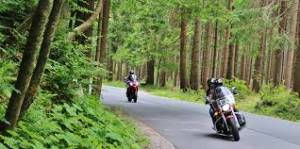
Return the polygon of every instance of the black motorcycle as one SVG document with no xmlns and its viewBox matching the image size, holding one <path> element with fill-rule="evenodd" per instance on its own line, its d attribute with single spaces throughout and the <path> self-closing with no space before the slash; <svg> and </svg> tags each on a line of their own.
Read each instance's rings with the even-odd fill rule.
<svg viewBox="0 0 300 149">
<path fill-rule="evenodd" d="M 245 126 L 246 122 L 244 115 L 236 111 L 235 104 L 235 99 L 233 93 L 235 93 L 235 90 L 230 91 L 228 88 L 222 86 L 216 88 L 215 95 L 216 99 L 214 100 L 207 100 L 214 112 L 212 117 L 214 122 L 214 130 L 219 134 L 233 137 L 234 141 L 239 141 L 240 139 L 239 130 Z"/>
</svg>

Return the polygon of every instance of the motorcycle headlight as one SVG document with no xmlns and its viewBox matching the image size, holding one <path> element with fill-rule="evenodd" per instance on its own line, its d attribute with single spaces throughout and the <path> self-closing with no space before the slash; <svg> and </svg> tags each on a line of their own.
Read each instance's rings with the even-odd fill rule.
<svg viewBox="0 0 300 149">
<path fill-rule="evenodd" d="M 222 110 L 225 111 L 229 111 L 230 107 L 230 105 L 228 104 L 224 104 L 226 105 L 222 106 Z"/>
<path fill-rule="evenodd" d="M 128 84 L 131 86 L 134 84 L 131 82 Z"/>
</svg>

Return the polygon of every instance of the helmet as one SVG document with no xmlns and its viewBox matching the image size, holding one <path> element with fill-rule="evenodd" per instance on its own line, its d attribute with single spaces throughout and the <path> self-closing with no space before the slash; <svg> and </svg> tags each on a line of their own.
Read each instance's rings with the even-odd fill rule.
<svg viewBox="0 0 300 149">
<path fill-rule="evenodd" d="M 216 80 L 215 78 L 209 78 L 207 81 L 207 85 L 210 86 L 214 84 Z"/>
<path fill-rule="evenodd" d="M 216 80 L 217 87 L 218 86 L 223 86 L 223 80 L 219 78 L 219 79 Z"/>
<path fill-rule="evenodd" d="M 131 70 L 129 72 L 130 75 L 134 74 L 134 72 L 135 71 Z"/>
</svg>

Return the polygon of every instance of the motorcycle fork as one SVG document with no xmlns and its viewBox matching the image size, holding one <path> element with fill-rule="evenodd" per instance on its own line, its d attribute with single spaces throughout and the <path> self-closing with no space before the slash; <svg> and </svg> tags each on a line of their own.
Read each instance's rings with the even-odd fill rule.
<svg viewBox="0 0 300 149">
<path fill-rule="evenodd" d="M 235 120 L 236 125 L 238 129 L 240 129 L 240 125 L 236 115 L 234 111 L 233 107 L 231 107 L 232 115 Z"/>
<path fill-rule="evenodd" d="M 227 131 L 229 131 L 229 126 L 228 128 L 227 120 L 224 113 L 222 113 L 222 118 L 223 120 Z"/>
</svg>

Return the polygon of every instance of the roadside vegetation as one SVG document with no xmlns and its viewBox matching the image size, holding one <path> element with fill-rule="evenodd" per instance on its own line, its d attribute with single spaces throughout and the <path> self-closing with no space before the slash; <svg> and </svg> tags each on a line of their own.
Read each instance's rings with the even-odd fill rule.
<svg viewBox="0 0 300 149">
<path fill-rule="evenodd" d="M 300 122 L 300 99 L 297 94 L 297 93 L 289 91 L 283 86 L 281 86 L 274 88 L 268 85 L 264 85 L 260 93 L 256 93 L 251 91 L 247 86 L 244 81 L 239 80 L 235 81 L 230 81 L 226 80 L 225 85 L 230 88 L 233 87 L 237 87 L 238 93 L 236 96 L 237 105 L 240 110 L 247 112 L 275 117 L 292 121 Z M 204 100 L 205 94 L 204 90 L 195 91 L 191 90 L 184 92 L 178 88 L 172 87 L 168 85 L 165 87 L 148 86 L 141 86 L 141 89 L 150 93 L 153 95 L 161 96 L 170 98 L 203 104 L 204 104 Z M 125 88 L 126 86 L 123 82 L 117 81 L 112 82 L 105 82 L 105 85 L 109 85 L 111 86 Z"/>
<path fill-rule="evenodd" d="M 33 106 L 19 123 L 18 127 L 16 129 L 7 131 L 5 135 L 0 136 L 3 142 L 0 146 L 0 148 L 78 148 L 87 149 L 96 148 L 115 149 L 119 148 L 126 149 L 124 148 L 137 149 L 145 148 L 148 144 L 148 140 L 141 133 L 137 131 L 135 125 L 131 122 L 123 120 L 107 108 L 102 105 L 97 98 L 90 96 L 85 96 L 74 98 L 69 103 L 54 104 L 50 102 L 53 95 L 46 93 L 42 93 L 37 97 L 38 101 Z M 1 108 L 1 114 L 4 110 L 3 103 L 0 108 Z"/>
</svg>

